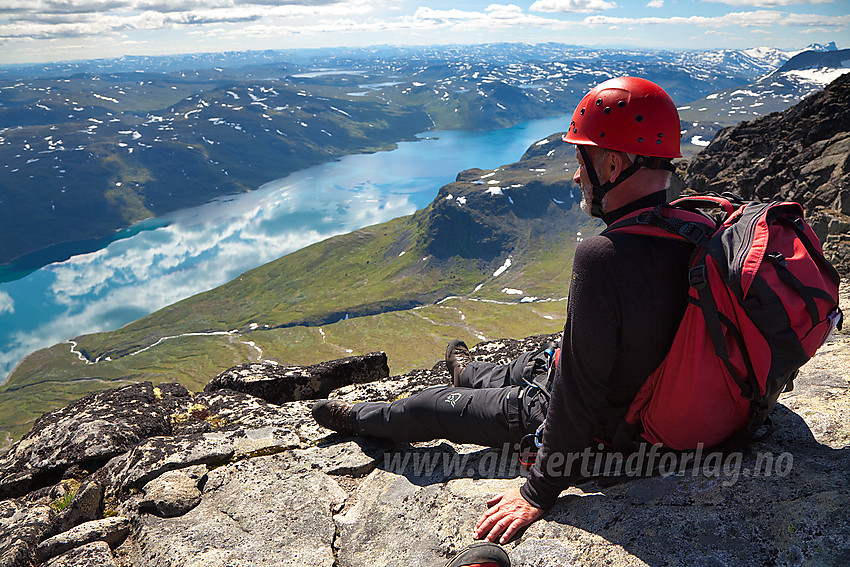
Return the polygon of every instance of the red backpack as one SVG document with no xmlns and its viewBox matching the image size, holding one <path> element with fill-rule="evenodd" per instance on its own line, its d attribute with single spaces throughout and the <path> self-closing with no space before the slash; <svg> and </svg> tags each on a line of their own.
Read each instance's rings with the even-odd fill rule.
<svg viewBox="0 0 850 567">
<path fill-rule="evenodd" d="M 749 203 L 736 206 L 724 197 L 700 196 L 682 198 L 669 204 L 637 211 L 618 221 L 605 230 L 686 240 L 696 245 L 689 273 L 690 288 L 687 308 L 668 355 L 642 386 L 625 416 L 626 423 L 636 429 L 645 440 L 679 450 L 716 446 L 751 425 L 763 424 L 780 394 L 790 389 L 798 369 L 811 358 L 836 327 L 840 329 L 842 316 L 838 304 L 839 274 L 824 257 L 819 240 L 803 219 L 803 208 L 794 202 Z M 716 220 L 699 209 L 714 207 L 723 210 Z"/>
</svg>

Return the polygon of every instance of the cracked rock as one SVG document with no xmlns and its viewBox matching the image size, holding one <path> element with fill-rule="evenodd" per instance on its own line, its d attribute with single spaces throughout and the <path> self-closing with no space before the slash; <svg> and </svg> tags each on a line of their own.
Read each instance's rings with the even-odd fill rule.
<svg viewBox="0 0 850 567">
<path fill-rule="evenodd" d="M 53 510 L 49 506 L 39 503 L 31 503 L 21 500 L 6 500 L 0 502 L 0 567 L 29 567 L 32 547 L 44 538 L 54 514 Z"/>
<path fill-rule="evenodd" d="M 37 420 L 30 431 L 0 459 L 0 497 L 18 496 L 58 481 L 64 471 L 77 464 L 101 464 L 131 448 L 141 441 L 152 436 L 172 434 L 169 417 L 179 398 L 188 396 L 186 389 L 176 383 L 165 389 L 155 388 L 150 382 L 146 382 L 89 395 L 66 407 L 47 413 Z"/>
<path fill-rule="evenodd" d="M 139 488 L 165 472 L 199 464 L 220 464 L 230 459 L 234 453 L 233 446 L 224 433 L 206 433 L 167 438 L 163 437 L 152 438 L 137 446 L 127 453 L 111 460 L 97 475 L 106 479 L 113 492 L 120 493 L 132 488 Z"/>
<path fill-rule="evenodd" d="M 113 555 L 108 544 L 102 540 L 96 542 L 92 542 L 71 550 L 62 555 L 47 562 L 43 567 L 118 567 Z"/>
<path fill-rule="evenodd" d="M 97 519 L 101 516 L 104 491 L 103 486 L 97 482 L 88 482 L 82 485 L 67 507 L 58 514 L 51 523 L 50 527 L 45 535 L 49 537 L 68 530 L 84 522 Z"/>
<path fill-rule="evenodd" d="M 49 538 L 37 546 L 35 553 L 36 561 L 43 562 L 73 549 L 95 541 L 101 541 L 111 545 L 117 545 L 126 537 L 130 529 L 130 521 L 127 517 L 116 516 L 84 523 L 68 531 Z"/>
</svg>

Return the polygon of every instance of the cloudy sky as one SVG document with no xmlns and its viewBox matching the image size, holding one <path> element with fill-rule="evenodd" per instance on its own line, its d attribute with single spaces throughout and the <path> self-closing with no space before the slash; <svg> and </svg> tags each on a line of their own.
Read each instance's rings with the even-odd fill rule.
<svg viewBox="0 0 850 567">
<path fill-rule="evenodd" d="M 846 0 L 535 0 L 499 4 L 485 1 L 421 0 L 0 0 L 0 63 L 44 62 L 87 58 L 254 49 L 393 44 L 473 43 L 503 41 L 543 42 L 552 41 L 592 46 L 632 46 L 656 48 L 740 48 L 765 46 L 796 50 L 812 43 L 837 42 L 840 48 L 850 47 L 850 2 Z"/>
</svg>

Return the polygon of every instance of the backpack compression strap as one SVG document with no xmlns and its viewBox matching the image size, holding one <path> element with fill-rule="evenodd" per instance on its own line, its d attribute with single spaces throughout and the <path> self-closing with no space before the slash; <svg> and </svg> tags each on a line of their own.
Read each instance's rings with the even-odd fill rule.
<svg viewBox="0 0 850 567">
<path fill-rule="evenodd" d="M 670 205 L 664 204 L 653 207 L 636 211 L 615 222 L 602 233 L 618 232 L 647 235 L 686 241 L 699 246 L 704 246 L 717 229 L 719 225 L 712 219 L 701 212 L 680 209 Z"/>
</svg>

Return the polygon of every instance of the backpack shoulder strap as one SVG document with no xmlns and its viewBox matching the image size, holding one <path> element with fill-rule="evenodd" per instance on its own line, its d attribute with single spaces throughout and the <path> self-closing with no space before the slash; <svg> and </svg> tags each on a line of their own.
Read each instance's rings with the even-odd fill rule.
<svg viewBox="0 0 850 567">
<path fill-rule="evenodd" d="M 654 236 L 684 241 L 703 247 L 717 230 L 719 223 L 700 210 L 681 207 L 677 204 L 685 199 L 681 199 L 676 202 L 638 210 L 631 213 L 620 219 L 607 228 L 602 234 L 617 232 Z"/>
<path fill-rule="evenodd" d="M 692 195 L 679 198 L 670 203 L 671 206 L 687 210 L 695 211 L 700 208 L 718 208 L 722 209 L 726 216 L 733 214 L 737 207 L 728 199 L 722 196 L 710 195 Z"/>
</svg>

